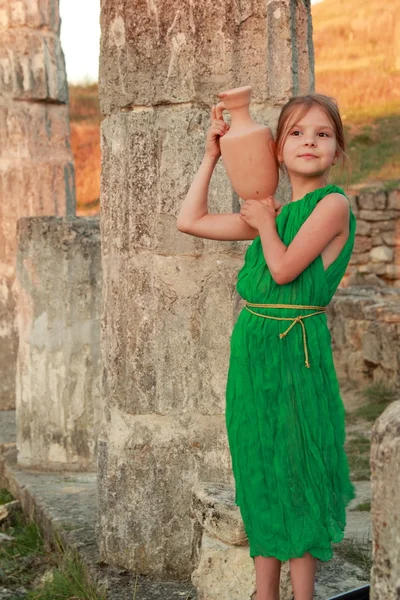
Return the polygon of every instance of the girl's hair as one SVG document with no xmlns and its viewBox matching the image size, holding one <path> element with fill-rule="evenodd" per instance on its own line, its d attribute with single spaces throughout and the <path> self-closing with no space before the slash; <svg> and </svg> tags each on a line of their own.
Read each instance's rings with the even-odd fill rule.
<svg viewBox="0 0 400 600">
<path fill-rule="evenodd" d="M 283 166 L 278 160 L 278 153 L 281 153 L 288 134 L 292 126 L 297 122 L 314 106 L 320 107 L 326 114 L 330 120 L 334 129 L 338 148 L 340 151 L 340 159 L 342 163 L 342 171 L 346 163 L 349 167 L 349 158 L 346 152 L 346 144 L 343 125 L 336 100 L 334 98 L 321 94 L 314 93 L 306 95 L 292 97 L 282 108 L 278 121 L 275 140 L 275 155 L 280 169 L 283 170 Z"/>
</svg>

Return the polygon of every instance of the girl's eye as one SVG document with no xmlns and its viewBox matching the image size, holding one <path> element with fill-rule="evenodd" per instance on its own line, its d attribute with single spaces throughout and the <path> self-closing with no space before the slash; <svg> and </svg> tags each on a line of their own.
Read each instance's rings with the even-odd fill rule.
<svg viewBox="0 0 400 600">
<path fill-rule="evenodd" d="M 330 136 L 325 132 L 321 132 L 322 135 L 326 135 L 328 137 Z"/>
</svg>

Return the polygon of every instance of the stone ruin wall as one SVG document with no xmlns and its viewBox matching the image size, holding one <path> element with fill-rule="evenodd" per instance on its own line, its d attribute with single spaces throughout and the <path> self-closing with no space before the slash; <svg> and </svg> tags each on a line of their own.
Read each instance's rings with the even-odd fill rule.
<svg viewBox="0 0 400 600">
<path fill-rule="evenodd" d="M 17 346 L 17 335 L 15 325 L 15 260 L 17 247 L 16 228 L 17 220 L 24 216 L 75 214 L 75 197 L 73 160 L 69 141 L 68 92 L 64 60 L 59 37 L 60 23 L 58 0 L 0 0 L 0 375 L 0 410 L 15 408 L 15 366 Z"/>
<path fill-rule="evenodd" d="M 349 197 L 357 220 L 357 225 L 354 249 L 347 271 L 341 283 L 341 287 L 352 286 L 371 286 L 400 288 L 400 189 L 395 189 L 391 191 L 378 190 L 374 191 L 365 191 Z"/>
<path fill-rule="evenodd" d="M 203 155 L 206 129 L 209 125 L 210 109 L 219 91 L 246 84 L 253 85 L 252 116 L 274 126 L 281 107 L 292 94 L 307 93 L 314 85 L 310 6 L 308 2 L 204 0 L 201 4 L 175 0 L 137 6 L 118 0 L 104 0 L 101 13 L 100 102 L 105 117 L 102 123 L 102 166 L 101 217 L 104 308 L 102 326 L 103 384 L 104 415 L 99 442 L 99 512 L 98 537 L 101 560 L 165 579 L 189 578 L 194 566 L 201 530 L 190 515 L 191 487 L 198 481 L 233 482 L 225 425 L 224 402 L 230 335 L 239 307 L 233 286 L 247 243 L 199 239 L 176 231 L 176 216 Z M 236 212 L 240 207 L 221 164 L 217 165 L 210 188 L 210 211 Z"/>
</svg>

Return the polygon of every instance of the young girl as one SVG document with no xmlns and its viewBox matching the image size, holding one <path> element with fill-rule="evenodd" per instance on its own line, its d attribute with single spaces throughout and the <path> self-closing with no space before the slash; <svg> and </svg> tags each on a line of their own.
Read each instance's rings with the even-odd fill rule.
<svg viewBox="0 0 400 600">
<path fill-rule="evenodd" d="M 236 289 L 245 302 L 233 330 L 230 342 L 230 360 L 226 390 L 226 424 L 236 488 L 235 502 L 239 506 L 256 571 L 256 600 L 279 600 L 280 561 L 289 560 L 294 600 L 313 600 L 316 560 L 327 561 L 332 557 L 331 543 L 342 541 L 346 522 L 345 506 L 355 495 L 344 447 L 345 433 L 344 410 L 332 356 L 330 335 L 325 311 L 345 272 L 353 249 L 356 221 L 348 200 L 341 188 L 327 183 L 331 166 L 346 158 L 343 127 L 336 101 L 318 93 L 293 98 L 281 110 L 275 140 L 276 156 L 281 168 L 287 171 L 292 187 L 292 201 L 282 206 L 273 198 L 246 200 L 237 214 L 209 214 L 207 206 L 208 187 L 212 173 L 220 155 L 219 138 L 229 129 L 223 120 L 216 119 L 215 107 L 211 108 L 212 123 L 207 133 L 205 155 L 181 208 L 177 223 L 178 230 L 196 236 L 219 240 L 254 240 L 246 251 L 244 264 L 238 274 Z"/>
</svg>

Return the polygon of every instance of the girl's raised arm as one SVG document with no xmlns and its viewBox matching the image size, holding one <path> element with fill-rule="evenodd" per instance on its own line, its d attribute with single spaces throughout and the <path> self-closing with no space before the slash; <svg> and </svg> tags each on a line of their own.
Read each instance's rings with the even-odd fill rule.
<svg viewBox="0 0 400 600">
<path fill-rule="evenodd" d="M 221 119 L 217 119 L 214 105 L 211 112 L 212 123 L 207 133 L 206 141 L 205 154 L 184 201 L 177 219 L 177 230 L 198 237 L 226 241 L 254 239 L 258 235 L 258 231 L 244 222 L 239 213 L 208 214 L 208 195 L 209 185 L 213 171 L 220 155 L 219 137 L 223 135 L 230 127 Z"/>
</svg>

